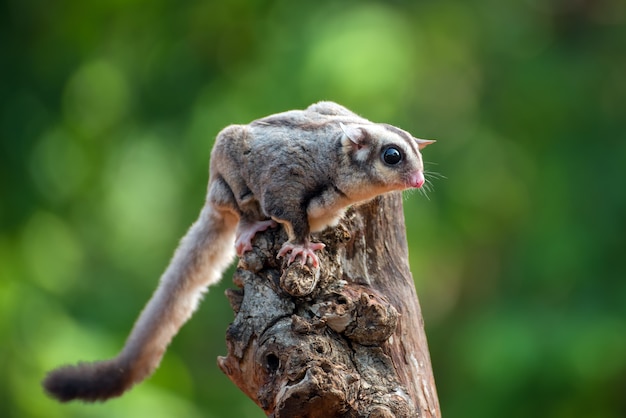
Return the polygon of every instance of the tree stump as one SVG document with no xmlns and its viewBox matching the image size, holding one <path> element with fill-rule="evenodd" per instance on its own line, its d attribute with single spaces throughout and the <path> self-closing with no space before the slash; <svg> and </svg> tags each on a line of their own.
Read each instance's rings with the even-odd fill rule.
<svg viewBox="0 0 626 418">
<path fill-rule="evenodd" d="M 378 198 L 362 206 L 350 209 L 340 224 L 313 237 L 325 243 L 327 248 L 318 252 L 320 267 L 314 269 L 296 262 L 286 268 L 284 260 L 276 260 L 276 254 L 287 237 L 280 227 L 257 235 L 254 248 L 240 260 L 233 282 L 240 288 L 228 290 L 227 295 L 236 316 L 227 333 L 228 356 L 218 358 L 219 367 L 239 388 L 273 418 L 362 417 L 378 418 L 405 417 L 441 417 L 420 308 L 409 267 L 401 193 L 392 193 Z"/>
</svg>

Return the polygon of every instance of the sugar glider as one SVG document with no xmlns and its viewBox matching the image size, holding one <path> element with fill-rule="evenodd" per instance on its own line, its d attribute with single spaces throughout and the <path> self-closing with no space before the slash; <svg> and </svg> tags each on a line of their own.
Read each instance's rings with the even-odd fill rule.
<svg viewBox="0 0 626 418">
<path fill-rule="evenodd" d="M 435 141 L 418 139 L 403 130 L 387 124 L 370 122 L 334 102 L 319 102 L 303 110 L 294 110 L 269 116 L 244 125 L 228 126 L 218 134 L 211 156 L 207 198 L 199 216 L 181 241 L 155 292 L 141 313 L 120 353 L 113 359 L 91 363 L 64 366 L 49 372 L 42 383 L 47 393 L 63 402 L 78 399 L 91 402 L 118 396 L 153 373 L 159 364 L 169 343 L 180 328 L 192 315 L 208 286 L 218 282 L 236 254 L 240 255 L 252 249 L 251 242 L 256 233 L 279 224 L 285 228 L 289 237 L 278 253 L 277 257 L 288 257 L 289 264 L 297 259 L 314 267 L 318 266 L 319 260 L 314 252 L 324 247 L 323 243 L 311 242 L 309 234 L 336 224 L 348 206 L 367 201 L 386 192 L 421 187 L 425 181 L 420 150 Z"/>
</svg>

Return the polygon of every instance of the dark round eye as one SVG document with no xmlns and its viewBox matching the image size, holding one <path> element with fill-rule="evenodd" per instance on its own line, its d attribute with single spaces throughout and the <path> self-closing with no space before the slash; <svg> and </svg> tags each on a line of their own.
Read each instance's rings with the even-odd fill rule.
<svg viewBox="0 0 626 418">
<path fill-rule="evenodd" d="M 384 149 L 382 153 L 382 157 L 384 162 L 389 165 L 396 165 L 402 161 L 402 154 L 398 148 L 391 146 Z"/>
</svg>

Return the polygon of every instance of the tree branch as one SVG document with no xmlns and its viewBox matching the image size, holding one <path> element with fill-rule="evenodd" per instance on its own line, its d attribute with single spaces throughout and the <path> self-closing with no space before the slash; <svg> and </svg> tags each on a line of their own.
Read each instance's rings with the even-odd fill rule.
<svg viewBox="0 0 626 418">
<path fill-rule="evenodd" d="M 312 269 L 297 262 L 285 268 L 275 255 L 287 236 L 279 229 L 267 231 L 257 236 L 255 248 L 241 259 L 234 280 L 239 289 L 226 291 L 236 316 L 227 333 L 228 356 L 217 359 L 223 372 L 270 416 L 276 418 L 315 417 L 440 417 L 440 413 L 421 313 L 409 267 L 401 194 L 394 192 L 348 212 L 338 227 L 329 229 L 317 237 L 327 245 L 319 254 L 320 269 Z"/>
</svg>

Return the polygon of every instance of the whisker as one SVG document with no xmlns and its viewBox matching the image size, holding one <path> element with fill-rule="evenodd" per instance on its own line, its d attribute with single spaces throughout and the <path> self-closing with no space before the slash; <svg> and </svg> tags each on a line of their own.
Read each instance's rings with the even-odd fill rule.
<svg viewBox="0 0 626 418">
<path fill-rule="evenodd" d="M 408 200 L 411 195 L 415 193 L 416 193 L 416 189 L 410 188 L 412 189 L 406 189 L 402 194 L 403 201 Z M 420 189 L 417 189 L 417 193 L 420 193 Z"/>
<path fill-rule="evenodd" d="M 438 172 L 428 170 L 424 170 L 424 173 L 425 177 L 430 177 L 436 179 L 446 179 L 448 178 L 444 175 Z"/>
<path fill-rule="evenodd" d="M 433 180 L 447 179 L 447 177 L 440 173 L 435 171 L 423 170 L 424 178 L 424 183 L 420 189 L 418 189 L 418 192 L 429 200 L 430 200 L 429 193 L 433 193 L 435 188 Z M 437 163 L 425 162 L 425 164 L 432 164 L 437 165 Z"/>
</svg>

